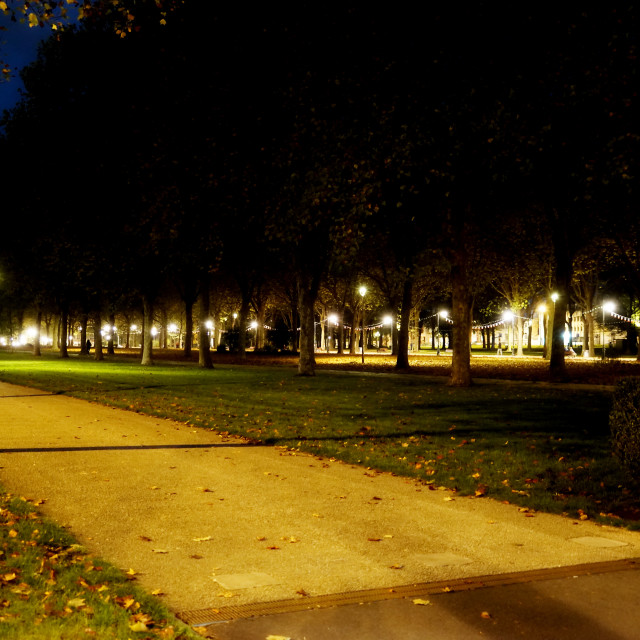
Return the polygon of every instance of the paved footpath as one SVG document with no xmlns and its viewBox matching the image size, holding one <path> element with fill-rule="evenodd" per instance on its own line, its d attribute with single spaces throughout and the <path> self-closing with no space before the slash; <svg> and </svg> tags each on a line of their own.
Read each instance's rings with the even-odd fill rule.
<svg viewBox="0 0 640 640">
<path fill-rule="evenodd" d="M 40 510 L 64 526 L 92 553 L 137 574 L 142 587 L 162 590 L 166 604 L 191 623 L 202 624 L 211 637 L 253 639 L 277 634 L 294 640 L 324 638 L 423 638 L 506 637 L 507 615 L 516 616 L 518 635 L 525 637 L 579 637 L 571 635 L 543 635 L 543 626 L 566 613 L 568 630 L 598 632 L 601 638 L 628 638 L 622 625 L 640 626 L 639 608 L 627 600 L 638 593 L 640 570 L 629 559 L 640 558 L 640 533 L 545 514 L 531 513 L 484 498 L 464 498 L 386 474 L 278 448 L 251 445 L 174 422 L 109 408 L 67 397 L 0 383 L 0 483 L 16 494 L 45 501 Z M 542 569 L 553 572 L 503 579 L 495 576 Z M 553 573 L 555 567 L 574 567 L 567 573 Z M 297 611 L 306 605 L 317 609 L 307 612 Z M 431 604 L 413 604 L 416 598 Z"/>
</svg>

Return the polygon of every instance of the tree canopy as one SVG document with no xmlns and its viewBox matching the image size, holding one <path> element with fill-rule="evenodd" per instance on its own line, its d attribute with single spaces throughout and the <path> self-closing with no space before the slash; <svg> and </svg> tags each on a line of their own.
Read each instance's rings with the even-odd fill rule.
<svg viewBox="0 0 640 640">
<path fill-rule="evenodd" d="M 214 3 L 101 1 L 69 4 L 81 11 L 73 27 L 64 3 L 0 3 L 0 9 L 31 25 L 66 26 L 41 47 L 37 61 L 22 72 L 26 96 L 5 118 L 3 165 L 12 204 L 10 225 L 19 236 L 20 221 L 34 214 L 47 220 L 25 240 L 3 250 L 4 269 L 29 282 L 29 303 L 56 309 L 79 307 L 86 313 L 117 307 L 125 288 L 145 307 L 147 331 L 162 292 L 172 281 L 189 309 L 200 293 L 202 322 L 209 313 L 212 276 L 231 284 L 240 303 L 242 322 L 281 294 L 293 275 L 300 332 L 300 374 L 313 375 L 317 311 L 322 285 L 357 274 L 377 288 L 381 302 L 400 322 L 399 368 L 405 368 L 410 315 L 423 300 L 447 295 L 453 314 L 453 384 L 470 384 L 469 341 L 476 299 L 490 289 L 515 312 L 554 290 L 559 294 L 554 317 L 550 367 L 554 379 L 564 376 L 564 329 L 566 312 L 576 299 L 574 267 L 596 234 L 611 241 L 605 245 L 627 267 L 638 298 L 636 183 L 637 128 L 636 11 L 606 7 L 580 10 L 564 7 L 550 15 L 539 8 L 513 7 L 507 15 L 493 3 L 478 2 L 472 8 L 439 9 L 418 22 L 408 8 L 358 7 L 244 8 Z"/>
</svg>

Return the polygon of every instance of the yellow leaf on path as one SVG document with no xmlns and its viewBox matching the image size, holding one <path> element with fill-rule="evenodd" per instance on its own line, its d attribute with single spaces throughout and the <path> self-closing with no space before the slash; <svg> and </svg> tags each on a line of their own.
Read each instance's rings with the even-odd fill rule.
<svg viewBox="0 0 640 640">
<path fill-rule="evenodd" d="M 430 601 L 421 599 L 419 598 L 415 598 L 417 599 L 413 599 L 413 604 L 418 605 L 431 605 L 432 603 Z"/>
<path fill-rule="evenodd" d="M 444 501 L 453 501 L 456 500 L 452 497 L 446 497 L 445 496 Z"/>
<path fill-rule="evenodd" d="M 205 541 L 209 541 L 213 539 L 212 536 L 207 536 L 205 537 L 193 538 L 193 541 L 200 542 Z"/>
<path fill-rule="evenodd" d="M 1 3 L 0 1 L 0 10 L 5 11 L 9 10 L 8 9 L 6 2 L 2 1 Z"/>
<path fill-rule="evenodd" d="M 33 13 L 30 13 L 28 17 L 29 25 L 29 27 L 33 27 L 38 26 L 39 23 L 37 15 Z"/>
<path fill-rule="evenodd" d="M 167 554 L 168 552 L 167 550 L 161 549 L 152 549 L 153 552 L 157 554 Z"/>
<path fill-rule="evenodd" d="M 126 575 L 133 576 L 137 574 L 137 573 L 134 569 L 130 568 L 126 573 Z"/>
<path fill-rule="evenodd" d="M 287 636 L 273 635 L 268 635 L 265 640 L 292 640 L 291 637 Z"/>
<path fill-rule="evenodd" d="M 492 617 L 490 613 L 486 611 L 484 611 L 481 613 L 481 617 L 485 619 L 491 619 L 491 617 Z"/>
</svg>

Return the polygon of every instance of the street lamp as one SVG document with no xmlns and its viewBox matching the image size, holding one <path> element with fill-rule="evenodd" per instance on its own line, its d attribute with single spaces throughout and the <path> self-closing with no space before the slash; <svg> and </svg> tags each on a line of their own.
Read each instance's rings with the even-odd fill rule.
<svg viewBox="0 0 640 640">
<path fill-rule="evenodd" d="M 602 336 L 602 359 L 604 362 L 606 355 L 605 332 L 605 312 L 611 313 L 615 308 L 615 304 L 612 302 L 604 302 L 602 306 L 603 313 Z"/>
<path fill-rule="evenodd" d="M 364 314 L 365 316 L 364 298 L 367 291 L 366 286 L 362 286 L 358 289 L 362 299 L 361 331 L 361 351 L 362 363 L 364 364 L 365 337 L 364 332 L 364 319 L 365 321 Z"/>
</svg>

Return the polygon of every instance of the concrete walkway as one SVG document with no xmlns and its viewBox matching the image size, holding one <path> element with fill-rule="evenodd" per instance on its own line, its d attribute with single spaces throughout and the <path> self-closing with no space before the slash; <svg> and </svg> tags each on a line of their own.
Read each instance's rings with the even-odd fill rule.
<svg viewBox="0 0 640 640">
<path fill-rule="evenodd" d="M 197 612 L 212 638 L 263 638 L 270 634 L 301 638 L 359 638 L 464 637 L 456 626 L 428 635 L 376 634 L 393 619 L 422 627 L 436 610 L 449 611 L 454 600 L 501 592 L 490 618 L 473 619 L 469 633 L 501 637 L 490 620 L 510 598 L 506 585 L 460 593 L 445 593 L 447 583 L 487 576 L 640 557 L 640 534 L 556 516 L 528 512 L 484 498 L 464 498 L 446 491 L 431 490 L 413 481 L 283 449 L 249 445 L 177 423 L 0 383 L 0 482 L 16 494 L 45 501 L 40 510 L 67 527 L 90 552 L 138 574 L 139 583 L 149 590 L 162 589 L 164 601 L 176 612 Z M 312 604 L 315 597 L 331 596 L 335 605 L 349 600 L 332 594 L 368 593 L 377 590 L 372 603 L 278 615 L 296 616 L 295 635 L 258 627 L 276 621 L 277 616 L 229 622 L 244 607 L 252 607 L 257 616 L 268 611 L 264 602 L 292 600 Z M 603 621 L 601 609 L 613 612 L 624 602 L 622 593 L 601 592 L 597 579 L 579 614 L 581 625 L 600 630 L 600 638 L 632 637 L 602 633 L 619 615 Z M 552 579 L 528 587 L 523 597 L 528 605 L 519 628 L 530 630 L 544 623 L 552 603 L 557 614 L 566 606 L 559 596 L 539 593 Z M 431 583 L 440 583 L 442 594 L 426 598 L 432 605 L 413 605 L 414 598 Z M 333 636 L 322 620 L 337 620 L 342 614 L 352 630 Z M 404 598 L 388 600 L 384 596 L 410 584 Z M 632 570 L 602 576 L 620 575 L 631 584 L 639 572 Z M 314 627 L 325 628 L 324 636 L 310 633 Z M 568 615 L 577 616 L 572 603 L 566 605 Z M 547 636 L 534 634 L 527 637 L 575 637 L 567 635 Z M 631 611 L 638 625 L 637 607 Z M 592 600 L 601 604 L 599 613 Z"/>
</svg>

